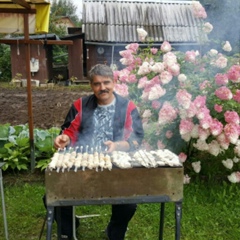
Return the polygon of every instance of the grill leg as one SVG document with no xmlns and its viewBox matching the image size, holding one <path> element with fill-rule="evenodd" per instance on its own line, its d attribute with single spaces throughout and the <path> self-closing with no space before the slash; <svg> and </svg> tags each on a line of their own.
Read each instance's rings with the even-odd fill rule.
<svg viewBox="0 0 240 240">
<path fill-rule="evenodd" d="M 159 240 L 162 240 L 163 238 L 163 234 L 164 220 L 165 203 L 161 203 L 160 214 L 160 218 L 159 233 Z"/>
<path fill-rule="evenodd" d="M 175 217 L 176 223 L 175 228 L 176 226 L 175 233 L 175 240 L 180 240 L 180 231 L 181 225 L 182 209 L 182 202 L 176 202 L 175 205 Z"/>
<path fill-rule="evenodd" d="M 47 207 L 47 233 L 46 240 L 51 240 L 52 225 L 54 217 L 54 207 Z"/>
<path fill-rule="evenodd" d="M 76 236 L 76 226 L 75 213 L 75 206 L 73 206 L 73 217 L 72 222 L 73 220 L 73 238 L 74 240 L 78 240 Z"/>
</svg>

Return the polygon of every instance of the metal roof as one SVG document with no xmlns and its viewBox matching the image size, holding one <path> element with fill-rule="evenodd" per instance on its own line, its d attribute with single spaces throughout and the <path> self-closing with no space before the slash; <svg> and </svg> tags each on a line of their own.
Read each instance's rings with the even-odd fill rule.
<svg viewBox="0 0 240 240">
<path fill-rule="evenodd" d="M 161 42 L 165 41 L 174 42 L 197 42 L 199 33 L 199 28 L 201 21 L 193 17 L 191 6 L 192 1 L 150 1 L 146 2 L 138 1 L 120 1 L 116 0 L 108 1 L 84 0 L 83 3 L 83 31 L 85 34 L 85 41 L 110 42 L 138 42 L 137 28 L 142 28 L 148 32 L 148 36 L 155 42 Z M 201 37 L 207 38 L 206 35 Z"/>
</svg>

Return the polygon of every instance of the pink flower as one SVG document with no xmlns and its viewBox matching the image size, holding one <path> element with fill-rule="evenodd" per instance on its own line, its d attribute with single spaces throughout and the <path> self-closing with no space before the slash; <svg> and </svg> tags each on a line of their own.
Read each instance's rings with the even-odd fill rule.
<svg viewBox="0 0 240 240">
<path fill-rule="evenodd" d="M 187 110 L 187 117 L 190 118 L 194 117 L 196 114 L 198 110 L 197 109 L 194 103 L 192 102 L 191 101 L 189 108 Z"/>
<path fill-rule="evenodd" d="M 158 149 L 164 149 L 166 147 L 163 143 L 162 141 L 158 140 L 157 145 Z"/>
<path fill-rule="evenodd" d="M 172 138 L 173 134 L 173 132 L 169 130 L 167 130 L 165 135 L 167 139 L 168 139 Z"/>
<path fill-rule="evenodd" d="M 163 61 L 166 66 L 169 66 L 175 63 L 177 63 L 177 56 L 172 52 L 168 52 L 164 54 L 163 57 Z"/>
<path fill-rule="evenodd" d="M 176 96 L 176 98 L 180 106 L 181 106 L 185 109 L 188 109 L 189 108 L 191 103 L 191 99 L 192 95 L 190 94 L 185 90 L 180 89 L 177 93 Z"/>
<path fill-rule="evenodd" d="M 179 130 L 181 135 L 184 134 L 189 133 L 193 130 L 194 126 L 194 124 L 191 119 L 183 119 L 180 121 Z"/>
<path fill-rule="evenodd" d="M 161 107 L 161 103 L 159 101 L 155 100 L 153 100 L 151 105 L 153 109 L 157 109 L 156 110 L 160 108 Z"/>
<path fill-rule="evenodd" d="M 206 104 L 206 96 L 199 96 L 201 95 L 197 96 L 193 102 L 194 104 L 197 108 L 201 108 L 205 106 Z"/>
<path fill-rule="evenodd" d="M 162 125 L 167 124 L 165 123 L 170 123 L 176 119 L 177 117 L 177 113 L 176 109 L 174 109 L 170 103 L 166 101 L 163 105 L 159 112 L 158 121 L 159 124 Z"/>
<path fill-rule="evenodd" d="M 228 180 L 233 183 L 239 183 L 240 181 L 240 172 L 238 171 L 236 172 L 230 173 L 232 174 L 228 176 Z"/>
<path fill-rule="evenodd" d="M 225 121 L 228 123 L 239 124 L 239 116 L 237 112 L 233 111 L 227 111 L 224 113 Z"/>
<path fill-rule="evenodd" d="M 219 113 L 221 113 L 223 109 L 224 108 L 220 105 L 216 104 L 214 106 L 215 111 Z"/>
<path fill-rule="evenodd" d="M 139 49 L 139 44 L 137 43 L 132 43 L 128 45 L 125 47 L 125 48 L 129 50 L 131 50 L 135 53 L 137 53 L 138 47 Z"/>
<path fill-rule="evenodd" d="M 150 88 L 148 99 L 150 101 L 158 99 L 164 95 L 165 95 L 166 91 L 166 90 L 162 88 L 159 84 L 154 85 L 151 89 Z"/>
<path fill-rule="evenodd" d="M 141 78 L 140 78 L 138 83 L 138 87 L 139 89 L 144 88 L 148 80 L 146 76 Z"/>
<path fill-rule="evenodd" d="M 210 133 L 209 129 L 203 129 L 200 125 L 198 128 L 199 139 L 203 141 L 204 141 L 209 137 Z"/>
<path fill-rule="evenodd" d="M 172 48 L 169 42 L 165 41 L 162 43 L 160 50 L 161 48 L 161 51 L 167 53 L 165 52 L 169 52 L 173 49 Z"/>
<path fill-rule="evenodd" d="M 210 112 L 210 110 L 205 106 L 201 108 L 200 108 L 196 115 L 199 120 L 203 119 L 207 116 L 209 116 Z"/>
<path fill-rule="evenodd" d="M 132 57 L 132 55 L 133 51 L 131 50 L 124 50 L 119 52 L 120 56 L 122 56 L 124 58 L 128 58 Z"/>
<path fill-rule="evenodd" d="M 239 136 L 238 129 L 237 125 L 232 123 L 227 123 L 229 124 L 226 124 L 224 128 L 224 132 L 227 138 L 232 144 L 236 144 Z"/>
<path fill-rule="evenodd" d="M 155 55 L 158 51 L 158 49 L 156 48 L 152 48 L 150 49 L 151 53 Z"/>
<path fill-rule="evenodd" d="M 161 72 L 160 76 L 161 82 L 163 85 L 168 83 L 172 80 L 173 76 L 170 72 L 166 71 L 162 71 L 164 72 Z"/>
<path fill-rule="evenodd" d="M 137 79 L 135 74 L 130 74 L 127 80 L 128 83 L 135 83 L 139 80 Z"/>
<path fill-rule="evenodd" d="M 206 129 L 210 128 L 210 127 L 212 123 L 212 118 L 210 114 L 205 114 L 203 120 L 202 118 L 199 122 L 200 126 L 204 129 Z"/>
<path fill-rule="evenodd" d="M 227 74 L 225 74 L 217 73 L 215 76 L 215 83 L 220 86 L 223 85 L 227 85 L 228 81 L 228 77 Z"/>
<path fill-rule="evenodd" d="M 185 54 L 185 59 L 187 62 L 191 62 L 194 63 L 196 59 L 196 55 L 195 51 L 191 50 L 192 51 L 187 51 Z"/>
<path fill-rule="evenodd" d="M 115 91 L 120 95 L 124 97 L 127 97 L 129 94 L 128 90 L 128 86 L 127 85 L 123 83 L 124 84 L 115 84 Z"/>
<path fill-rule="evenodd" d="M 123 83 L 129 82 L 128 81 L 128 79 L 130 72 L 129 70 L 125 68 L 126 69 L 124 69 L 118 72 L 120 73 L 118 73 L 119 81 L 121 81 Z"/>
<path fill-rule="evenodd" d="M 227 58 L 222 56 L 223 55 L 219 55 L 219 56 L 215 62 L 214 65 L 217 67 L 222 69 L 226 67 L 227 65 L 228 59 Z"/>
<path fill-rule="evenodd" d="M 192 3 L 193 15 L 197 18 L 203 18 L 203 19 L 207 18 L 207 14 L 204 8 L 201 4 L 200 2 L 196 1 L 192 1 Z"/>
<path fill-rule="evenodd" d="M 217 141 L 218 141 L 220 146 L 222 147 L 220 148 L 227 150 L 229 146 L 230 142 L 226 136 L 224 132 L 221 133 L 221 134 L 217 136 Z"/>
<path fill-rule="evenodd" d="M 138 34 L 139 40 L 143 42 L 143 40 L 144 42 L 147 35 L 147 32 L 142 28 L 137 28 L 137 32 Z"/>
<path fill-rule="evenodd" d="M 182 151 L 178 156 L 181 163 L 182 161 L 182 163 L 186 161 L 187 157 L 188 156 L 184 153 Z"/>
<path fill-rule="evenodd" d="M 169 66 L 168 67 L 168 71 L 174 76 L 175 76 L 179 75 L 180 71 L 180 65 L 177 63 L 175 63 Z"/>
<path fill-rule="evenodd" d="M 120 61 L 123 65 L 131 65 L 132 64 L 134 60 L 132 56 L 128 58 L 121 58 Z"/>
<path fill-rule="evenodd" d="M 212 119 L 210 126 L 210 130 L 213 136 L 217 136 L 218 135 L 222 132 L 223 128 L 223 124 L 217 119 Z"/>
<path fill-rule="evenodd" d="M 235 95 L 233 95 L 233 99 L 237 102 L 240 103 L 240 90 L 237 89 Z"/>
<path fill-rule="evenodd" d="M 207 80 L 204 81 L 200 84 L 199 85 L 200 90 L 205 90 L 203 89 L 211 88 L 211 85 L 209 81 Z"/>
<path fill-rule="evenodd" d="M 224 100 L 228 100 L 232 99 L 233 95 L 232 93 L 227 87 L 223 86 L 219 88 L 215 91 L 215 94 L 219 99 Z"/>
<path fill-rule="evenodd" d="M 228 70 L 227 75 L 228 73 L 228 79 L 232 81 L 232 82 L 239 83 L 240 81 L 240 65 L 234 65 Z"/>
</svg>

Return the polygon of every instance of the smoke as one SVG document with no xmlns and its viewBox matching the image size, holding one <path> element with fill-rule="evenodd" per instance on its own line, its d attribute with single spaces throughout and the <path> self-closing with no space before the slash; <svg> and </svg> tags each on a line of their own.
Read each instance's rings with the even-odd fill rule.
<svg viewBox="0 0 240 240">
<path fill-rule="evenodd" d="M 213 26 L 214 27 L 213 31 L 209 34 L 209 38 L 215 41 L 220 41 L 220 43 L 225 41 L 229 41 L 233 47 L 233 51 L 239 53 L 240 48 L 239 44 L 240 38 L 240 14 L 239 16 L 240 8 L 240 1 L 232 0 L 226 0 L 222 1 L 216 0 L 204 0 L 206 1 L 201 1 L 207 12 L 209 21 Z"/>
</svg>

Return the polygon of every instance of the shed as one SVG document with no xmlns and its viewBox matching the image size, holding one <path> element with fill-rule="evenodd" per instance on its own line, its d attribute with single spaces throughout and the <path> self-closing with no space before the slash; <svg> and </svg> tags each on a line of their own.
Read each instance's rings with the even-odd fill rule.
<svg viewBox="0 0 240 240">
<path fill-rule="evenodd" d="M 192 49 L 198 45 L 199 35 L 199 29 L 201 21 L 193 16 L 191 7 L 192 1 L 172 1 L 156 0 L 144 1 L 138 0 L 134 1 L 120 0 L 83 0 L 83 20 L 82 28 L 85 35 L 85 43 L 87 50 L 87 67 L 88 71 L 94 65 L 98 63 L 116 64 L 121 68 L 119 61 L 120 58 L 119 51 L 124 49 L 126 45 L 132 42 L 139 42 L 137 34 L 137 28 L 142 28 L 148 32 L 148 36 L 153 40 L 153 45 L 160 46 L 163 41 L 168 41 L 176 48 L 182 47 L 186 49 L 188 48 Z M 207 39 L 206 35 L 200 37 Z M 141 42 L 140 45 L 145 46 Z"/>
</svg>

